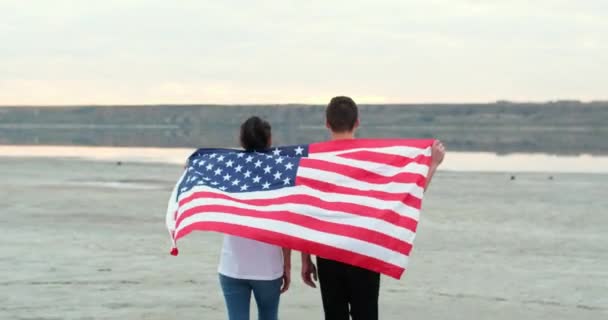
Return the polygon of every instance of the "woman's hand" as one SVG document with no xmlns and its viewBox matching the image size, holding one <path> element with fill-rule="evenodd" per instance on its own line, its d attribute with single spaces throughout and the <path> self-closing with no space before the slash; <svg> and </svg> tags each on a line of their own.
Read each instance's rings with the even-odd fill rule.
<svg viewBox="0 0 608 320">
<path fill-rule="evenodd" d="M 289 289 L 291 281 L 291 269 L 290 265 L 285 265 L 284 268 L 284 273 L 282 278 L 283 282 L 280 292 L 281 293 L 285 293 Z"/>
<path fill-rule="evenodd" d="M 291 249 L 286 248 L 282 248 L 283 258 L 283 266 L 284 272 L 282 277 L 283 283 L 280 292 L 283 293 L 287 291 L 289 289 L 291 281 Z"/>
</svg>

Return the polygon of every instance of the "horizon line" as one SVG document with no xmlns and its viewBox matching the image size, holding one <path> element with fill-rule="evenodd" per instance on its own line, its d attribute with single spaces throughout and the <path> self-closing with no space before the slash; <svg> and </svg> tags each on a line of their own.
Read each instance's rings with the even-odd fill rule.
<svg viewBox="0 0 608 320">
<path fill-rule="evenodd" d="M 168 103 L 146 103 L 136 104 L 130 103 L 120 104 L 116 103 L 102 104 L 91 103 L 71 104 L 12 104 L 0 105 L 0 108 L 25 108 L 42 107 L 46 108 L 63 107 L 125 107 L 180 106 L 203 106 L 212 107 L 235 106 L 304 106 L 325 106 L 325 103 L 304 103 L 300 102 L 280 103 L 275 102 L 263 103 L 203 103 L 199 102 L 193 103 Z M 587 104 L 603 104 L 608 103 L 608 99 L 604 100 L 600 99 L 596 100 L 562 99 L 546 100 L 512 100 L 501 99 L 492 101 L 480 102 L 408 102 L 372 103 L 366 102 L 357 104 L 361 106 L 372 105 L 394 106 L 409 105 L 445 106 L 458 105 L 478 105 L 501 104 L 541 104 L 564 103 Z"/>
</svg>

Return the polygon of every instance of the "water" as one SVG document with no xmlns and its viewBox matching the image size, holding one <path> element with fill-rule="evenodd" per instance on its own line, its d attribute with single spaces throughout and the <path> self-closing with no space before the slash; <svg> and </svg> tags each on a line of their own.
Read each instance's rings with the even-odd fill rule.
<svg viewBox="0 0 608 320">
<path fill-rule="evenodd" d="M 593 156 L 589 155 L 571 156 L 561 156 L 542 154 L 533 154 L 517 153 L 505 155 L 498 155 L 493 153 L 479 152 L 450 152 L 449 150 L 441 170 L 473 172 L 550 172 L 563 173 L 569 172 L 590 173 L 608 173 L 608 156 Z M 99 161 L 183 164 L 194 149 L 180 148 L 144 148 L 122 147 L 92 147 L 70 146 L 0 146 L 0 156 L 11 157 L 23 157 L 66 158 L 85 159 Z"/>
</svg>

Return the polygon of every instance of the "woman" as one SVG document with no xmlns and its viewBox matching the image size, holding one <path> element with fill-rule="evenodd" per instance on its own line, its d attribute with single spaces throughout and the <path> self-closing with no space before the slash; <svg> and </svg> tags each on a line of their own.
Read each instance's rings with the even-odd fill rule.
<svg viewBox="0 0 608 320">
<path fill-rule="evenodd" d="M 280 294 L 288 290 L 290 283 L 291 250 L 252 240 L 235 236 L 225 235 L 219 267 L 219 277 L 227 307 L 229 320 L 249 320 L 250 300 L 252 291 L 258 308 L 258 320 L 277 320 Z M 242 124 L 240 130 L 240 144 L 247 152 L 262 151 L 271 147 L 271 128 L 269 123 L 257 117 L 251 117 Z"/>
</svg>

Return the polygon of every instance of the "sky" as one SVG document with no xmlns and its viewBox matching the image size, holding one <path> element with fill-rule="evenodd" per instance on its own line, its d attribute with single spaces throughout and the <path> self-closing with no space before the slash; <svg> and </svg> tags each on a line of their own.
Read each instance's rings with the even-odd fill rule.
<svg viewBox="0 0 608 320">
<path fill-rule="evenodd" d="M 360 103 L 489 102 L 497 100 L 536 101 L 571 99 L 586 100 L 608 100 L 608 0 L 371 0 L 367 1 L 305 0 L 256 1 L 157 0 L 0 0 L 0 105 L 219 103 L 326 103 L 334 95 L 349 95 Z"/>
</svg>

